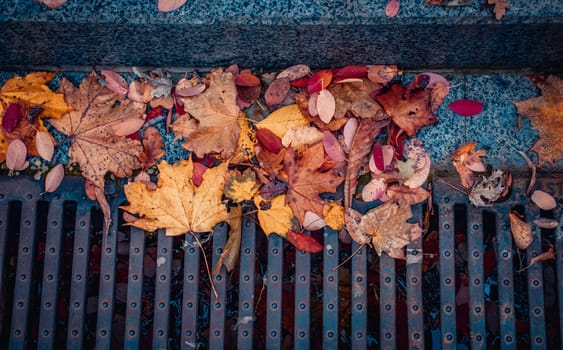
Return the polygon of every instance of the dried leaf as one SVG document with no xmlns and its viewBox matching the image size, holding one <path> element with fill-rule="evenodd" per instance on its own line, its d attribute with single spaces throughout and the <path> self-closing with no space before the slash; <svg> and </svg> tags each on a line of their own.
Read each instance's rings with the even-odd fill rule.
<svg viewBox="0 0 563 350">
<path fill-rule="evenodd" d="M 495 202 L 507 195 L 510 189 L 512 183 L 512 179 L 511 175 L 498 169 L 493 171 L 489 177 L 483 176 L 481 180 L 477 181 L 473 186 L 468 196 L 471 203 L 477 207 L 484 206 L 490 206 Z"/>
<path fill-rule="evenodd" d="M 127 136 L 132 134 L 136 132 L 141 129 L 141 128 L 145 123 L 145 115 L 138 115 L 140 116 L 135 116 L 121 120 L 117 122 L 111 124 L 112 129 L 116 136 Z"/>
<path fill-rule="evenodd" d="M 268 87 L 265 93 L 264 97 L 266 104 L 270 107 L 281 104 L 287 96 L 291 87 L 289 78 L 280 78 L 273 81 Z"/>
<path fill-rule="evenodd" d="M 346 150 L 348 154 L 349 153 L 351 149 L 354 137 L 359 125 L 358 120 L 355 118 L 350 118 L 345 125 L 343 131 L 344 142 L 346 146 Z"/>
<path fill-rule="evenodd" d="M 405 143 L 407 159 L 411 159 L 415 161 L 414 164 L 414 174 L 404 181 L 404 185 L 410 188 L 416 188 L 422 185 L 426 180 L 430 172 L 431 162 L 430 156 L 425 150 L 422 145 L 420 141 L 416 139 L 410 139 Z"/>
<path fill-rule="evenodd" d="M 314 123 L 316 127 L 322 131 L 328 130 L 333 131 L 337 131 L 345 124 L 347 120 L 345 117 L 339 118 L 333 118 L 328 124 L 324 122 L 320 119 L 319 115 L 313 115 L 309 113 L 309 95 L 305 92 L 294 94 L 295 101 L 299 107 L 302 113 L 310 122 Z M 317 108 L 313 108 L 312 111 L 318 113 Z"/>
<path fill-rule="evenodd" d="M 404 246 L 417 239 L 421 236 L 422 230 L 418 224 L 411 224 L 406 221 L 413 216 L 409 205 L 400 205 L 393 202 L 389 202 L 381 205 L 370 210 L 360 217 L 360 221 L 356 226 L 348 227 L 348 220 L 347 227 L 349 233 L 351 230 L 372 236 L 371 241 L 376 251 L 380 256 L 384 251 L 391 257 L 398 259 L 405 259 L 403 250 Z"/>
<path fill-rule="evenodd" d="M 314 127 L 304 126 L 300 126 L 289 129 L 284 136 L 281 142 L 287 148 L 291 147 L 297 149 L 303 146 L 315 144 L 323 139 L 323 133 Z"/>
<path fill-rule="evenodd" d="M 185 4 L 187 0 L 158 0 L 158 11 L 163 12 L 170 12 L 175 10 L 179 8 Z"/>
<path fill-rule="evenodd" d="M 499 20 L 505 15 L 506 11 L 509 7 L 508 1 L 506 0 L 489 0 L 486 2 L 490 5 L 494 5 L 494 9 L 493 10 L 495 14 L 495 19 Z"/>
<path fill-rule="evenodd" d="M 556 220 L 548 218 L 539 218 L 534 220 L 533 219 L 533 223 L 539 227 L 541 228 L 548 229 L 553 229 L 559 226 L 559 222 Z"/>
<path fill-rule="evenodd" d="M 331 121 L 334 116 L 335 112 L 336 104 L 334 96 L 330 92 L 330 91 L 326 89 L 322 89 L 319 93 L 316 101 L 316 105 L 319 118 L 325 123 L 327 124 Z"/>
<path fill-rule="evenodd" d="M 486 169 L 480 158 L 486 155 L 486 151 L 482 150 L 476 150 L 477 142 L 469 142 L 459 147 L 452 155 L 453 164 L 460 177 L 461 183 L 464 188 L 469 189 L 474 185 L 474 169 L 481 170 L 479 169 Z"/>
<path fill-rule="evenodd" d="M 306 211 L 310 211 L 320 216 L 323 214 L 323 208 L 324 202 L 319 195 L 326 192 L 336 192 L 336 189 L 344 179 L 340 176 L 332 171 L 320 172 L 319 169 L 323 164 L 325 160 L 323 147 L 322 143 L 318 143 L 304 151 L 301 157 L 298 157 L 295 151 L 291 148 L 286 151 L 284 162 L 284 168 L 287 175 L 289 188 L 287 194 L 287 202 L 292 209 L 295 216 L 302 225 L 304 217 Z"/>
<path fill-rule="evenodd" d="M 270 152 L 277 154 L 285 147 L 288 145 L 284 145 L 279 137 L 271 131 L 265 128 L 260 128 L 255 132 L 256 138 L 263 147 Z"/>
<path fill-rule="evenodd" d="M 6 154 L 6 166 L 9 170 L 16 171 L 22 170 L 26 168 L 27 148 L 24 143 L 20 140 L 16 139 L 11 142 L 8 147 Z"/>
<path fill-rule="evenodd" d="M 556 208 L 557 207 L 557 203 L 553 196 L 543 191 L 539 190 L 535 190 L 531 195 L 531 199 L 538 207 L 539 208 L 543 210 L 551 210 Z"/>
<path fill-rule="evenodd" d="M 362 219 L 363 215 L 350 207 L 345 207 L 345 228 L 349 235 L 354 241 L 360 245 L 368 244 L 371 239 L 370 235 L 363 229 L 363 225 Z"/>
<path fill-rule="evenodd" d="M 250 162 L 255 156 L 256 131 L 250 127 L 249 122 L 245 114 L 241 112 L 238 122 L 241 131 L 240 132 L 239 138 L 237 143 L 237 147 L 232 157 L 229 161 L 230 164 L 237 164 Z"/>
<path fill-rule="evenodd" d="M 213 275 L 219 275 L 222 266 L 225 266 L 227 272 L 231 272 L 234 268 L 239 258 L 242 235 L 242 206 L 235 206 L 230 209 L 227 221 L 230 228 L 229 233 L 229 237 L 226 243 L 213 271 Z"/>
<path fill-rule="evenodd" d="M 305 214 L 302 225 L 304 229 L 311 231 L 313 231 L 321 229 L 325 227 L 326 223 L 324 219 L 318 215 L 310 211 L 306 211 Z"/>
<path fill-rule="evenodd" d="M 98 187 L 103 188 L 105 175 L 108 171 L 119 177 L 126 177 L 131 176 L 132 170 L 140 167 L 138 156 L 142 149 L 141 142 L 115 135 L 112 128 L 112 124 L 130 118 L 142 115 L 146 107 L 142 104 L 121 99 L 113 92 L 99 84 L 97 75 L 94 71 L 84 79 L 77 90 L 71 82 L 64 78 L 61 83 L 61 89 L 69 102 L 75 109 L 58 120 L 50 120 L 53 126 L 72 140 L 69 154 L 72 162 L 79 163 L 83 176 L 92 181 Z"/>
<path fill-rule="evenodd" d="M 85 193 L 87 197 L 91 200 L 95 201 L 96 199 L 96 195 L 95 191 L 96 187 L 94 183 L 91 180 L 87 179 L 86 180 L 84 185 L 85 189 Z"/>
<path fill-rule="evenodd" d="M 535 165 L 532 161 L 524 152 L 520 151 L 517 152 L 525 159 L 528 166 L 531 170 L 532 171 L 529 184 L 526 191 L 526 194 L 529 194 L 533 188 L 536 182 L 536 170 L 537 170 Z"/>
<path fill-rule="evenodd" d="M 367 76 L 368 72 L 368 66 L 360 65 L 348 65 L 337 70 L 334 75 L 334 82 L 342 82 L 343 79 L 358 78 L 363 78 Z"/>
<path fill-rule="evenodd" d="M 251 200 L 258 191 L 259 187 L 257 181 L 255 173 L 249 168 L 242 173 L 239 171 L 234 169 L 227 172 L 226 183 L 224 191 L 225 196 L 230 199 L 235 203 L 240 203 L 247 200 Z"/>
<path fill-rule="evenodd" d="M 322 90 L 327 88 L 330 84 L 333 78 L 333 74 L 331 70 L 325 69 L 326 70 L 321 70 L 313 74 L 309 80 L 308 85 L 308 93 L 320 92 Z"/>
<path fill-rule="evenodd" d="M 54 153 L 54 143 L 51 135 L 47 132 L 42 131 L 38 131 L 35 136 L 36 147 L 37 151 L 41 157 L 47 161 L 51 161 Z"/>
<path fill-rule="evenodd" d="M 103 189 L 95 186 L 94 191 L 96 200 L 103 214 L 104 218 L 104 231 L 103 236 L 107 237 L 109 233 L 109 229 L 111 225 L 111 209 L 106 197 Z"/>
<path fill-rule="evenodd" d="M 114 71 L 110 70 L 101 70 L 101 74 L 106 84 L 105 86 L 109 89 L 122 97 L 124 97 L 127 95 L 129 86 L 123 77 L 119 74 Z"/>
<path fill-rule="evenodd" d="M 61 183 L 64 178 L 64 167 L 62 164 L 58 164 L 48 172 L 45 177 L 44 191 L 48 193 L 53 192 L 59 187 Z"/>
<path fill-rule="evenodd" d="M 257 215 L 260 226 L 263 232 L 268 236 L 274 233 L 287 239 L 288 231 L 296 228 L 297 224 L 294 217 L 291 208 L 286 204 L 286 196 L 284 195 L 277 196 L 270 200 L 264 199 L 261 195 L 257 194 L 254 198 L 254 202 L 258 210 Z"/>
<path fill-rule="evenodd" d="M 166 235 L 171 236 L 180 235 L 190 232 L 211 232 L 215 225 L 227 219 L 227 211 L 222 199 L 227 169 L 227 164 L 223 163 L 206 171 L 203 177 L 203 181 L 199 187 L 195 186 L 192 179 L 194 164 L 191 158 L 187 160 L 181 160 L 177 165 L 169 165 L 165 160 L 158 164 L 159 173 L 158 188 L 154 191 L 149 191 L 144 184 L 136 182 L 128 183 L 124 188 L 129 205 L 121 208 L 131 213 L 139 214 L 140 218 L 130 225 L 152 232 L 158 229 L 166 229 Z"/>
<path fill-rule="evenodd" d="M 372 178 L 368 184 L 366 184 L 362 190 L 362 199 L 367 202 L 376 200 L 380 199 L 387 189 L 387 185 L 384 179 L 380 178 Z"/>
<path fill-rule="evenodd" d="M 45 5 L 50 9 L 55 9 L 63 5 L 68 1 L 66 0 L 36 0 L 40 3 L 42 3 Z"/>
<path fill-rule="evenodd" d="M 194 118 L 192 119 L 185 115 L 179 116 L 172 126 L 177 138 L 186 137 L 187 139 L 182 145 L 185 149 L 193 151 L 201 157 L 209 153 L 219 153 L 225 159 L 229 159 L 236 149 L 240 133 L 238 119 L 240 110 L 236 103 L 236 88 L 232 74 L 216 68 L 208 76 L 210 81 L 208 89 L 203 93 L 194 97 L 180 99 L 183 101 L 185 110 Z"/>
<path fill-rule="evenodd" d="M 430 193 L 422 187 L 410 188 L 406 186 L 397 185 L 393 185 L 388 187 L 386 193 L 388 199 L 396 202 L 403 206 L 410 205 L 414 205 L 422 202 L 429 198 Z"/>
<path fill-rule="evenodd" d="M 482 112 L 483 107 L 482 103 L 474 100 L 464 99 L 460 99 L 462 100 L 457 100 L 449 104 L 448 107 L 451 111 L 459 115 L 466 117 L 474 116 Z"/>
<path fill-rule="evenodd" d="M 394 65 L 389 66 L 381 65 L 368 65 L 368 73 L 367 77 L 371 82 L 381 84 L 386 84 L 398 75 L 402 74 L 398 67 Z"/>
<path fill-rule="evenodd" d="M 387 4 L 385 10 L 387 18 L 388 17 L 393 17 L 397 15 L 399 11 L 400 7 L 400 4 L 398 0 L 389 0 Z"/>
<path fill-rule="evenodd" d="M 410 136 L 414 136 L 420 127 L 435 124 L 437 120 L 432 111 L 431 104 L 431 89 L 417 90 L 410 91 L 399 83 L 394 83 L 388 91 L 375 97 L 375 98 L 384 108 L 386 113 L 392 117 L 394 123 L 395 123 Z"/>
<path fill-rule="evenodd" d="M 333 229 L 338 231 L 342 229 L 344 225 L 345 221 L 345 211 L 343 206 L 333 202 L 331 203 L 326 203 L 323 207 L 323 216 L 327 226 Z"/>
<path fill-rule="evenodd" d="M 278 74 L 276 78 L 278 79 L 283 78 L 287 78 L 291 81 L 293 81 L 304 77 L 310 74 L 311 72 L 309 66 L 303 64 L 299 64 L 287 68 L 282 71 Z"/>
<path fill-rule="evenodd" d="M 289 242 L 295 246 L 299 250 L 306 252 L 313 253 L 317 253 L 322 251 L 323 246 L 317 242 L 314 238 L 308 235 L 298 232 L 289 229 L 287 238 Z"/>
<path fill-rule="evenodd" d="M 517 108 L 518 113 L 531 119 L 531 123 L 533 128 L 539 131 L 539 139 L 533 146 L 531 150 L 538 155 L 538 166 L 542 166 L 545 163 L 554 163 L 563 158 L 563 140 L 560 135 L 563 135 L 563 84 L 562 80 L 555 76 L 551 75 L 546 78 L 536 78 L 535 82 L 542 92 L 542 96 L 514 103 Z"/>
<path fill-rule="evenodd" d="M 331 85 L 328 90 L 334 95 L 336 103 L 335 119 L 343 119 L 349 111 L 354 116 L 358 118 L 368 118 L 383 119 L 387 118 L 381 105 L 374 100 L 370 95 L 374 90 L 378 89 L 382 86 L 368 81 L 363 81 L 359 83 L 344 83 Z"/>
<path fill-rule="evenodd" d="M 309 120 L 302 114 L 299 108 L 296 104 L 286 106 L 282 107 L 273 112 L 265 119 L 256 124 L 257 129 L 260 129 L 264 128 L 269 130 L 275 134 L 281 139 L 289 129 L 299 126 L 306 126 L 310 124 Z"/>
<path fill-rule="evenodd" d="M 513 236 L 515 245 L 519 249 L 526 249 L 532 243 L 533 239 L 532 228 L 530 224 L 524 221 L 520 214 L 514 210 L 509 213 L 509 218 L 511 231 Z"/>
<path fill-rule="evenodd" d="M 164 146 L 160 132 L 156 128 L 151 126 L 146 128 L 143 133 L 143 138 L 142 142 L 143 146 L 143 152 L 139 154 L 138 158 L 140 162 L 143 169 L 147 169 L 155 164 L 157 160 L 164 156 L 165 152 L 163 148 Z"/>
</svg>

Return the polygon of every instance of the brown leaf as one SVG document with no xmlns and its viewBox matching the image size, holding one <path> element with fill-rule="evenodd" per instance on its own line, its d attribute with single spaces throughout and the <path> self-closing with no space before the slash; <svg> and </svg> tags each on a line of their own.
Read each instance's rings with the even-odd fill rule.
<svg viewBox="0 0 563 350">
<path fill-rule="evenodd" d="M 209 153 L 219 153 L 224 159 L 228 159 L 236 150 L 240 132 L 238 120 L 240 110 L 236 102 L 237 91 L 232 74 L 217 69 L 208 74 L 209 86 L 206 91 L 194 97 L 182 98 L 184 108 L 193 118 L 183 115 L 178 118 L 172 126 L 177 138 L 186 137 L 187 139 L 182 146 L 186 149 L 194 151 L 200 158 Z"/>
<path fill-rule="evenodd" d="M 290 89 L 290 82 L 289 78 L 280 78 L 273 81 L 268 87 L 266 91 L 264 96 L 266 104 L 270 107 L 280 104 L 284 101 L 288 94 Z"/>
<path fill-rule="evenodd" d="M 518 249 L 525 249 L 529 247 L 533 240 L 532 228 L 530 224 L 524 221 L 523 217 L 516 211 L 512 210 L 509 215 L 510 226 L 514 241 L 515 244 Z"/>
<path fill-rule="evenodd" d="M 410 136 L 414 136 L 420 127 L 434 124 L 438 121 L 432 111 L 432 89 L 416 90 L 410 90 L 398 83 L 394 83 L 389 90 L 382 94 L 376 96 L 375 98 L 384 108 L 386 113 L 391 116 L 393 121 Z"/>
<path fill-rule="evenodd" d="M 387 118 L 381 105 L 375 101 L 370 95 L 373 91 L 382 87 L 381 85 L 365 80 L 360 83 L 347 83 L 335 84 L 329 87 L 329 91 L 334 95 L 336 102 L 335 118 L 338 119 L 344 118 L 349 111 L 357 118 L 368 118 L 383 119 Z"/>
<path fill-rule="evenodd" d="M 563 158 L 563 131 L 563 84 L 562 80 L 555 76 L 551 75 L 546 78 L 536 78 L 535 82 L 542 92 L 542 96 L 518 102 L 513 102 L 517 108 L 517 112 L 522 115 L 531 119 L 531 123 L 533 128 L 539 131 L 539 139 L 533 146 L 531 150 L 538 155 L 538 166 L 542 166 L 545 163 L 554 163 Z"/>
<path fill-rule="evenodd" d="M 104 192 L 103 188 L 95 187 L 94 190 L 96 196 L 96 200 L 104 216 L 104 232 L 103 236 L 106 237 L 108 236 L 109 230 L 111 223 L 111 209 Z"/>
<path fill-rule="evenodd" d="M 485 167 L 480 158 L 486 155 L 486 150 L 475 150 L 477 142 L 469 142 L 459 147 L 452 155 L 453 164 L 459 175 L 460 176 L 461 184 L 464 188 L 469 189 L 472 187 L 475 181 L 474 176 L 474 170 L 486 171 Z"/>
<path fill-rule="evenodd" d="M 322 166 L 325 160 L 323 146 L 324 145 L 320 142 L 315 145 L 310 147 L 304 151 L 300 158 L 294 150 L 290 148 L 286 152 L 284 160 L 284 169 L 288 177 L 288 183 L 289 187 L 286 200 L 288 204 L 292 209 L 295 216 L 302 225 L 306 211 L 310 211 L 322 217 L 324 201 L 320 198 L 320 194 L 326 192 L 336 192 L 336 188 L 342 183 L 343 179 L 341 176 L 331 171 L 321 173 L 318 169 Z"/>
<path fill-rule="evenodd" d="M 410 205 L 414 205 L 420 203 L 424 201 L 429 197 L 430 193 L 422 187 L 410 188 L 406 186 L 398 185 L 388 186 L 386 193 L 389 200 L 394 201 L 398 203 L 403 206 Z"/>
<path fill-rule="evenodd" d="M 344 189 L 344 207 L 352 207 L 352 198 L 356 190 L 358 181 L 357 178 L 363 164 L 367 161 L 367 157 L 371 150 L 373 143 L 383 127 L 387 125 L 388 120 L 379 121 L 374 119 L 362 119 L 354 136 L 348 158 L 348 166 L 346 170 Z"/>
<path fill-rule="evenodd" d="M 140 153 L 138 157 L 140 162 L 143 169 L 147 169 L 155 164 L 158 159 L 162 157 L 165 153 L 163 146 L 162 137 L 160 133 L 156 128 L 151 126 L 145 129 L 143 133 L 143 138 L 142 142 L 144 151 Z"/>
<path fill-rule="evenodd" d="M 119 74 L 114 71 L 110 70 L 101 70 L 101 74 L 106 83 L 106 87 L 117 94 L 123 97 L 127 96 L 129 86 L 123 77 Z"/>
<path fill-rule="evenodd" d="M 394 65 L 389 66 L 381 65 L 368 65 L 368 78 L 371 82 L 381 84 L 386 84 L 392 80 L 395 76 L 402 74 L 398 67 Z"/>
<path fill-rule="evenodd" d="M 230 227 L 229 236 L 221 254 L 218 259 L 215 267 L 213 270 L 213 275 L 219 275 L 222 266 L 225 266 L 226 270 L 231 273 L 239 259 L 242 234 L 242 206 L 235 206 L 230 209 L 227 221 Z"/>
<path fill-rule="evenodd" d="M 84 186 L 86 196 L 91 200 L 95 201 L 96 199 L 96 195 L 95 191 L 96 187 L 92 181 L 88 179 L 86 179 Z"/>
<path fill-rule="evenodd" d="M 50 120 L 53 126 L 72 140 L 69 154 L 72 162 L 79 163 L 83 176 L 91 180 L 98 188 L 103 188 L 105 175 L 108 171 L 119 177 L 127 177 L 132 175 L 132 170 L 141 167 L 137 157 L 142 150 L 141 142 L 115 135 L 112 128 L 113 124 L 129 118 L 136 117 L 144 113 L 145 105 L 120 98 L 117 94 L 99 84 L 97 74 L 93 72 L 81 81 L 80 88 L 75 88 L 69 80 L 63 78 L 60 89 L 65 95 L 68 102 L 76 109 L 57 120 Z"/>
<path fill-rule="evenodd" d="M 58 164 L 54 167 L 46 174 L 45 179 L 44 192 L 54 192 L 59 187 L 61 183 L 64 178 L 64 167 L 62 164 Z"/>
</svg>

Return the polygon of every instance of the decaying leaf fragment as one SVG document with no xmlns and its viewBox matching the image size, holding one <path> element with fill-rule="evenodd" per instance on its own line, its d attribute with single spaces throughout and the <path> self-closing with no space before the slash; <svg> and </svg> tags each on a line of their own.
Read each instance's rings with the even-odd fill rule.
<svg viewBox="0 0 563 350">
<path fill-rule="evenodd" d="M 222 199 L 227 169 L 227 164 L 223 163 L 213 168 L 208 169 L 203 176 L 203 180 L 200 186 L 195 186 L 192 177 L 194 166 L 191 158 L 174 165 L 169 165 L 165 160 L 158 164 L 159 176 L 156 191 L 148 190 L 144 183 L 132 182 L 124 186 L 126 197 L 130 204 L 122 209 L 134 214 L 139 214 L 140 218 L 130 225 L 152 232 L 158 229 L 166 229 L 166 235 L 172 236 L 184 234 L 188 232 L 211 232 L 215 225 L 227 219 L 227 211 Z"/>
<path fill-rule="evenodd" d="M 230 209 L 227 221 L 229 225 L 229 237 L 226 243 L 213 271 L 213 275 L 219 275 L 222 266 L 225 266 L 226 270 L 231 273 L 239 259 L 242 234 L 242 206 L 236 206 L 231 208 Z"/>
<path fill-rule="evenodd" d="M 229 170 L 227 174 L 226 183 L 224 191 L 226 197 L 230 199 L 235 203 L 240 203 L 247 200 L 251 200 L 258 191 L 259 187 L 257 181 L 255 173 L 252 169 L 248 168 L 242 173 L 235 169 Z"/>
<path fill-rule="evenodd" d="M 490 206 L 495 202 L 504 197 L 509 193 L 512 183 L 512 178 L 511 174 L 503 172 L 504 171 L 498 169 L 493 171 L 490 176 L 484 176 L 474 184 L 468 196 L 470 202 L 477 207 L 484 206 Z"/>
<path fill-rule="evenodd" d="M 138 157 L 141 163 L 143 169 L 147 169 L 155 164 L 158 159 L 162 157 L 165 153 L 163 148 L 164 146 L 160 132 L 156 128 L 151 126 L 145 129 L 143 133 L 143 138 L 142 142 L 143 146 L 143 153 L 140 153 Z"/>
<path fill-rule="evenodd" d="M 370 210 L 360 217 L 360 222 L 355 225 L 349 226 L 350 219 L 346 221 L 346 228 L 352 237 L 358 236 L 358 234 L 353 234 L 349 231 L 354 231 L 361 236 L 367 235 L 371 236 L 371 242 L 379 256 L 384 252 L 390 256 L 397 259 L 405 259 L 403 248 L 408 244 L 421 236 L 422 230 L 418 224 L 411 224 L 406 221 L 413 216 L 409 205 L 403 205 L 393 202 L 388 202 Z M 354 209 L 347 209 L 353 213 Z"/>
<path fill-rule="evenodd" d="M 515 244 L 518 249 L 525 249 L 529 247 L 533 240 L 532 228 L 530 224 L 526 222 L 522 216 L 516 211 L 512 210 L 509 215 L 510 226 L 514 241 Z"/>
<path fill-rule="evenodd" d="M 490 5 L 494 5 L 493 11 L 494 11 L 496 20 L 500 20 L 506 13 L 506 11 L 509 7 L 509 4 L 507 0 L 489 0 L 486 2 Z"/>
<path fill-rule="evenodd" d="M 482 172 L 486 171 L 486 167 L 482 162 L 481 157 L 486 156 L 486 150 L 476 150 L 477 142 L 469 142 L 459 147 L 452 155 L 453 164 L 459 175 L 460 176 L 461 184 L 464 188 L 469 189 L 473 186 L 475 181 L 474 176 L 474 172 Z"/>
<path fill-rule="evenodd" d="M 254 203 L 258 210 L 257 215 L 262 231 L 268 236 L 274 233 L 286 239 L 289 230 L 296 229 L 298 228 L 298 224 L 295 219 L 291 208 L 286 203 L 286 195 L 281 195 L 277 196 L 270 200 L 265 198 L 257 193 L 254 198 Z"/>
</svg>

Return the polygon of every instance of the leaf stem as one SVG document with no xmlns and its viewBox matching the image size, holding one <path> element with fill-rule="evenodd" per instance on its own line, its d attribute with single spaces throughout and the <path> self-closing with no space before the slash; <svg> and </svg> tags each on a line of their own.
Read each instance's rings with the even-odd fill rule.
<svg viewBox="0 0 563 350">
<path fill-rule="evenodd" d="M 335 271 L 341 267 L 354 257 L 366 244 L 367 243 L 363 243 L 356 248 L 349 257 L 348 257 L 339 264 L 337 266 L 333 267 L 332 271 Z"/>
<path fill-rule="evenodd" d="M 209 265 L 206 256 L 205 251 L 200 241 L 196 235 L 192 232 L 189 233 L 193 236 L 201 251 L 203 256 L 206 269 L 209 279 L 211 288 L 216 300 L 219 299 L 219 296 L 215 286 Z"/>
</svg>

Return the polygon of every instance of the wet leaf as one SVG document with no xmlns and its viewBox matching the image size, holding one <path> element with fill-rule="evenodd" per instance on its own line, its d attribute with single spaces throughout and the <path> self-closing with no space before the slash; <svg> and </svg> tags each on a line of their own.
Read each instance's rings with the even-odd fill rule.
<svg viewBox="0 0 563 350">
<path fill-rule="evenodd" d="M 91 200 L 95 201 L 96 199 L 96 195 L 95 190 L 96 186 L 95 185 L 91 180 L 87 179 L 86 180 L 84 186 L 86 196 Z"/>
<path fill-rule="evenodd" d="M 478 114 L 482 112 L 483 107 L 482 103 L 474 100 L 462 99 L 461 100 L 457 100 L 449 104 L 448 107 L 451 111 L 462 116 L 468 117 L 473 116 Z"/>
<path fill-rule="evenodd" d="M 287 238 L 289 242 L 295 246 L 299 250 L 311 253 L 317 253 L 322 251 L 323 247 L 320 243 L 318 243 L 312 236 L 297 232 L 289 229 Z"/>
<path fill-rule="evenodd" d="M 45 178 L 44 191 L 50 193 L 48 192 L 53 192 L 57 190 L 61 183 L 64 178 L 64 167 L 62 164 L 58 164 L 50 170 L 46 175 Z"/>
</svg>

